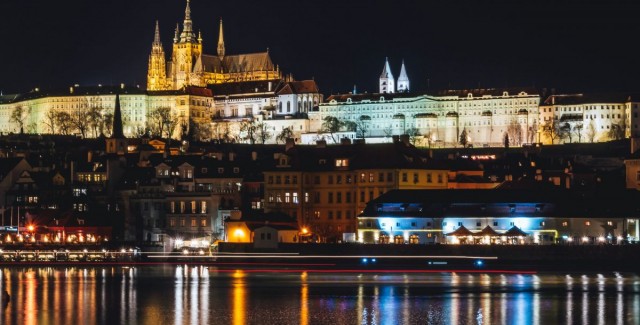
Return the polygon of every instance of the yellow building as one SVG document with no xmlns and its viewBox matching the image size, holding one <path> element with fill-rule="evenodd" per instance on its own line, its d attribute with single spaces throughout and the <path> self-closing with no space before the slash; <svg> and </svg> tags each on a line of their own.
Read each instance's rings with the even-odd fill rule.
<svg viewBox="0 0 640 325">
<path fill-rule="evenodd" d="M 448 189 L 448 180 L 449 166 L 428 157 L 425 152 L 418 150 L 407 142 L 398 141 L 391 144 L 351 144 L 347 142 L 337 146 L 328 146 L 321 142 L 316 146 L 288 146 L 285 152 L 275 154 L 275 166 L 270 170 L 265 171 L 265 211 L 278 211 L 296 218 L 301 228 L 309 228 L 318 240 L 342 240 L 344 233 L 354 233 L 356 229 L 356 218 L 364 209 L 368 202 L 391 190 L 398 189 Z"/>
<path fill-rule="evenodd" d="M 272 62 L 268 51 L 248 54 L 226 55 L 222 19 L 220 23 L 220 29 L 216 55 L 203 54 L 203 38 L 199 32 L 196 38 L 191 17 L 190 1 L 187 0 L 182 30 L 176 25 L 171 57 L 171 61 L 167 62 L 162 44 L 160 41 L 159 26 L 156 22 L 155 36 L 149 61 L 147 84 L 147 90 L 175 90 L 191 85 L 204 87 L 209 84 L 257 80 L 273 80 L 282 78 L 280 71 Z"/>
</svg>

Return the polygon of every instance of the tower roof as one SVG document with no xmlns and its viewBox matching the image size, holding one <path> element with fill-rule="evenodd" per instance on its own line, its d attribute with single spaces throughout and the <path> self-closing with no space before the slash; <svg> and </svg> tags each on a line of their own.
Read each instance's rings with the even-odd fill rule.
<svg viewBox="0 0 640 325">
<path fill-rule="evenodd" d="M 181 34 L 180 35 L 180 41 L 183 42 L 195 42 L 196 40 L 195 34 L 194 34 L 193 30 L 191 17 L 190 0 L 187 0 L 185 11 L 185 18 L 183 24 L 183 30 Z"/>
<path fill-rule="evenodd" d="M 398 81 L 408 81 L 409 79 L 407 75 L 405 67 L 404 60 L 402 62 L 401 71 L 399 76 Z"/>
<path fill-rule="evenodd" d="M 122 115 L 121 110 L 119 95 L 120 94 L 116 94 L 114 114 L 113 118 L 113 122 L 112 133 L 111 138 L 120 139 L 124 139 L 125 137 L 123 133 Z"/>
<path fill-rule="evenodd" d="M 160 21 L 156 20 L 155 32 L 153 45 L 159 45 L 161 44 L 160 37 L 159 22 Z"/>
<path fill-rule="evenodd" d="M 218 56 L 223 57 L 225 54 L 224 35 L 223 32 L 223 23 L 222 19 L 220 19 L 219 38 L 217 48 L 217 52 Z"/>
<path fill-rule="evenodd" d="M 393 78 L 393 75 L 391 71 L 389 63 L 388 58 L 386 58 L 384 67 L 382 72 L 380 78 Z"/>
</svg>

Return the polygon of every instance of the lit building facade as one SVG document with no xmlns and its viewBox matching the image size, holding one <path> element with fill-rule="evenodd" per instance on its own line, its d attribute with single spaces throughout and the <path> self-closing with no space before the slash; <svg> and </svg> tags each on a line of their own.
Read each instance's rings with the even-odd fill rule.
<svg viewBox="0 0 640 325">
<path fill-rule="evenodd" d="M 156 22 L 156 30 L 149 61 L 147 80 L 147 90 L 177 90 L 187 86 L 205 86 L 211 84 L 244 81 L 281 79 L 282 75 L 277 66 L 273 64 L 268 51 L 248 54 L 227 55 L 224 41 L 223 24 L 221 19 L 216 54 L 212 55 L 203 53 L 203 38 L 200 32 L 196 35 L 191 17 L 190 0 L 187 1 L 182 29 L 176 25 L 170 61 L 166 61 L 165 53 L 161 42 L 159 26 Z"/>
<path fill-rule="evenodd" d="M 609 93 L 595 94 L 561 94 L 548 96 L 540 106 L 540 121 L 541 143 L 600 142 L 640 136 L 639 121 L 638 115 L 640 111 L 640 95 L 628 93 Z"/>
<path fill-rule="evenodd" d="M 427 243 L 458 244 L 589 244 L 620 243 L 624 240 L 639 241 L 638 217 L 634 207 L 627 203 L 638 199 L 638 191 L 628 191 L 617 193 L 604 193 L 585 197 L 578 193 L 560 189 L 549 189 L 542 191 L 505 189 L 490 190 L 392 191 L 370 202 L 364 212 L 358 216 L 358 240 L 365 243 L 423 244 Z"/>
<path fill-rule="evenodd" d="M 296 218 L 301 228 L 307 227 L 320 240 L 336 241 L 342 239 L 344 233 L 356 233 L 356 216 L 363 212 L 368 202 L 393 189 L 448 189 L 448 175 L 451 162 L 434 161 L 408 143 L 401 141 L 385 144 L 352 144 L 346 141 L 338 146 L 327 146 L 322 142 L 316 146 L 291 146 L 284 152 L 275 154 L 276 163 L 273 168 L 264 172 L 265 188 L 265 211 L 269 212 L 278 211 Z"/>
<path fill-rule="evenodd" d="M 359 137 L 389 138 L 393 135 L 408 134 L 416 137 L 416 145 L 443 147 L 458 145 L 463 129 L 467 136 L 467 143 L 476 146 L 503 146 L 505 136 L 509 136 L 511 145 L 515 146 L 536 141 L 538 126 L 538 110 L 540 98 L 535 90 L 525 89 L 474 89 L 470 90 L 452 90 L 420 95 L 407 93 L 354 94 L 332 95 L 313 112 L 309 112 L 310 130 L 321 130 L 324 117 L 333 116 L 343 121 L 350 121 L 357 124 L 356 132 Z"/>
</svg>

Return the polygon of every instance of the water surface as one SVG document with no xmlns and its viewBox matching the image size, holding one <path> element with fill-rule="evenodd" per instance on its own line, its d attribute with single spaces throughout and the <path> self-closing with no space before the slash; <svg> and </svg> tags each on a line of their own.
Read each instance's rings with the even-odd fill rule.
<svg viewBox="0 0 640 325">
<path fill-rule="evenodd" d="M 455 273 L 402 274 L 285 272 L 258 272 L 247 270 L 219 270 L 214 267 L 165 265 L 134 267 L 0 267 L 0 289 L 9 291 L 13 298 L 0 309 L 0 322 L 7 324 L 308 324 L 545 324 L 572 323 L 597 324 L 640 324 L 640 278 L 637 274 L 603 273 L 568 274 L 554 273 L 526 274 L 477 274 Z"/>
</svg>

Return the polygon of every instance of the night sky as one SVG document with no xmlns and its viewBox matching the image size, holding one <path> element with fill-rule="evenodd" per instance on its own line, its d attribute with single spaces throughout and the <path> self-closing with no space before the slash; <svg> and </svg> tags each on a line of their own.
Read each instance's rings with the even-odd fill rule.
<svg viewBox="0 0 640 325">
<path fill-rule="evenodd" d="M 424 0 L 326 0 L 320 1 L 284 0 L 274 1 L 252 0 L 215 1 L 209 0 L 191 0 L 192 16 L 195 29 L 203 32 L 205 53 L 215 54 L 220 17 L 224 19 L 226 52 L 230 54 L 257 52 L 269 48 L 273 62 L 299 80 L 315 78 L 324 94 L 349 92 L 356 85 L 359 92 L 375 92 L 385 57 L 389 57 L 394 75 L 398 77 L 401 61 L 405 60 L 413 90 L 531 86 L 562 91 L 640 91 L 640 52 L 637 45 L 640 38 L 640 4 L 616 1 L 444 1 L 440 3 Z M 23 92 L 38 87 L 128 83 L 146 86 L 147 63 L 153 37 L 155 19 L 159 19 L 165 52 L 170 55 L 175 24 L 183 21 L 185 0 L 0 0 L 0 89 L 5 93 Z"/>
</svg>

